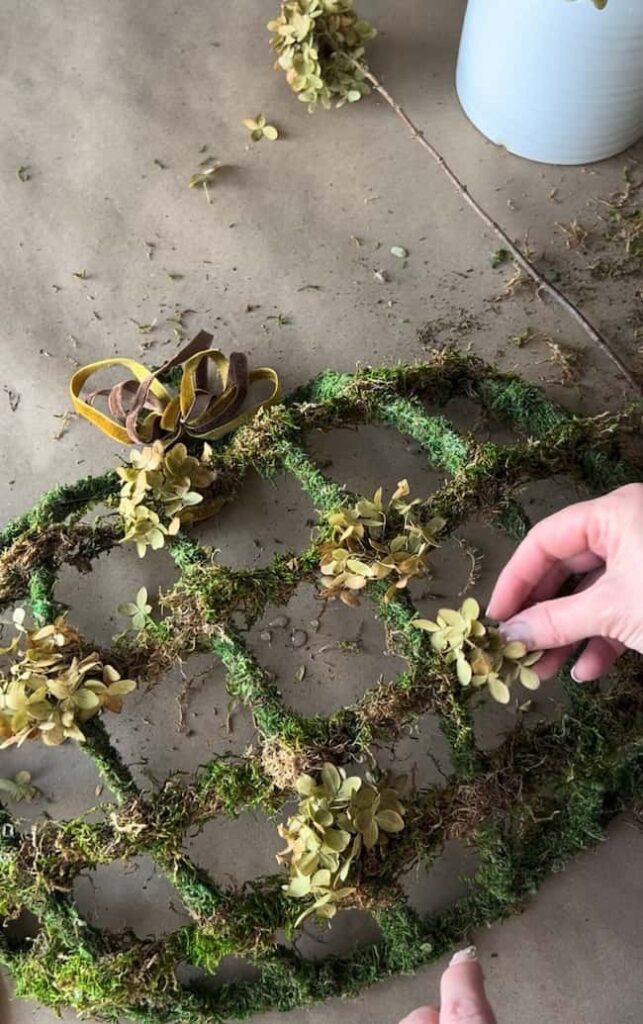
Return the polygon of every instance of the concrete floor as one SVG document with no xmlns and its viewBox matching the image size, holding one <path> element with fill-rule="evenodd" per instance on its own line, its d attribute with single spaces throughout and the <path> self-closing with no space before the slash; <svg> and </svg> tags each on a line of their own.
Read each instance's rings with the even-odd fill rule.
<svg viewBox="0 0 643 1024">
<path fill-rule="evenodd" d="M 29 507 L 47 486 L 114 464 L 113 445 L 78 420 L 57 440 L 72 365 L 149 346 L 146 358 L 159 363 L 177 344 L 168 317 L 183 309 L 188 334 L 212 328 L 222 349 L 245 349 L 253 361 L 278 367 L 287 389 L 325 368 L 416 359 L 425 353 L 418 331 L 430 322 L 434 343 L 457 342 L 547 385 L 556 399 L 586 411 L 615 407 L 628 392 L 615 372 L 559 312 L 527 293 L 497 301 L 509 272 L 489 267 L 495 242 L 378 99 L 311 119 L 272 71 L 264 26 L 277 5 L 269 0 L 238 0 L 233 4 L 85 0 L 84 5 L 8 0 L 1 9 L 3 141 L 0 153 L 2 243 L 0 421 L 5 480 L 2 520 Z M 408 0 L 404 5 L 362 0 L 359 8 L 381 28 L 371 63 L 476 193 L 516 239 L 524 240 L 633 362 L 641 311 L 633 280 L 594 282 L 587 268 L 606 246 L 597 199 L 621 187 L 624 156 L 592 168 L 549 168 L 522 162 L 486 142 L 463 117 L 453 91 L 453 69 L 465 0 Z M 614 826 L 606 843 L 548 882 L 522 914 L 477 936 L 500 1022 L 557 1020 L 639 1022 L 643 835 L 624 820 Z M 213 748 L 243 750 L 252 735 L 241 714 L 227 735 L 222 678 L 216 672 L 191 697 L 189 742 L 174 729 L 177 674 L 163 683 L 151 705 L 136 694 L 122 717 L 109 723 L 120 749 L 146 759 L 146 786 L 172 769 L 194 769 Z M 365 626 L 363 657 L 319 649 L 360 629 L 360 612 L 350 622 L 335 609 L 302 654 L 277 637 L 269 649 L 255 636 L 258 653 L 281 677 L 284 691 L 297 708 L 328 710 L 364 691 L 382 670 L 378 624 Z M 203 531 L 233 564 L 258 564 L 276 550 L 305 543 L 307 504 L 290 484 L 277 491 L 249 480 L 242 513 L 228 511 Z M 130 873 L 122 865 L 78 882 L 77 899 L 92 919 L 115 929 L 134 922 L 142 933 L 162 933 L 186 918 L 167 886 L 142 862 Z M 122 549 L 85 578 L 63 573 L 59 595 L 74 606 L 73 621 L 98 640 L 124 625 L 113 609 L 145 582 L 151 594 L 174 578 L 171 562 L 162 556 L 142 562 Z M 408 475 L 425 494 L 436 484 L 407 445 L 383 431 L 358 431 L 338 447 L 329 436 L 316 440 L 316 454 L 334 461 L 329 471 L 360 491 Z M 75 814 L 96 803 L 95 783 L 75 749 L 3 754 L 2 775 L 28 765 L 46 798 L 28 807 L 26 816 Z M 390 1024 L 435 993 L 439 968 L 380 986 L 357 999 L 291 1015 L 294 1021 Z M 233 843 L 253 850 L 232 876 L 241 879 L 272 868 L 273 830 L 259 821 L 241 821 L 190 840 L 193 856 L 219 878 L 231 875 L 225 853 Z M 427 910 L 458 895 L 461 877 L 475 869 L 469 851 L 451 847 L 429 880 L 407 880 L 415 905 Z M 447 766 L 435 723 L 423 720 L 418 737 L 403 739 L 393 755 L 417 765 L 423 782 L 433 778 L 425 749 Z M 486 597 L 511 545 L 474 522 L 464 532 L 486 554 L 479 594 Z M 544 336 L 586 351 L 582 388 L 562 388 Z M 372 938 L 370 926 L 348 914 L 324 941 L 306 940 L 310 956 Z M 467 570 L 453 546 L 425 603 L 455 597 Z M 214 186 L 212 206 L 186 183 L 205 153 L 228 165 Z M 240 118 L 264 111 L 283 131 L 279 143 L 249 146 Z M 525 495 L 536 518 L 573 497 L 565 480 Z M 496 708 L 480 712 L 480 741 L 491 746 L 511 724 L 511 715 Z M 51 1012 L 8 1001 L 0 1021 L 50 1023 Z M 577 219 L 592 229 L 586 248 L 568 250 L 557 224 Z M 538 697 L 536 714 L 559 714 L 560 694 L 552 683 Z M 316 606 L 309 593 L 288 610 L 293 624 L 309 622 Z M 463 403 L 450 411 L 462 426 L 473 427 L 476 412 Z M 303 693 L 292 681 L 303 658 L 312 684 Z M 521 349 L 511 340 L 530 327 L 541 335 Z M 389 254 L 394 244 L 410 251 L 406 265 Z M 154 331 L 141 336 L 135 324 L 157 321 Z M 30 181 L 16 179 L 19 165 L 30 167 Z M 627 156 L 643 158 L 641 145 Z"/>
</svg>

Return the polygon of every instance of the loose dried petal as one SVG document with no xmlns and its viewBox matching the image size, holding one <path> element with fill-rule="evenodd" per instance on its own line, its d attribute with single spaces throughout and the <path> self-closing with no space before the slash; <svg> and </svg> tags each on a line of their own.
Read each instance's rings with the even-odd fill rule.
<svg viewBox="0 0 643 1024">
<path fill-rule="evenodd" d="M 492 697 L 501 704 L 508 704 L 510 700 L 510 692 L 507 686 L 501 680 L 494 676 L 489 677 L 488 684 L 489 691 Z"/>
</svg>

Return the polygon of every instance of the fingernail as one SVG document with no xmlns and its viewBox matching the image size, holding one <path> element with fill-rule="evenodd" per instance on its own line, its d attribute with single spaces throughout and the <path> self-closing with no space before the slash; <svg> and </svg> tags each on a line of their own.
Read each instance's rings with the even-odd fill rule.
<svg viewBox="0 0 643 1024">
<path fill-rule="evenodd" d="M 523 642 L 528 648 L 532 646 L 532 635 L 528 624 L 520 620 L 515 620 L 500 625 L 500 633 L 506 642 Z"/>
<path fill-rule="evenodd" d="M 448 966 L 451 967 L 464 962 L 468 962 L 477 961 L 478 957 L 477 954 L 477 950 L 475 946 L 469 946 L 467 948 L 455 953 Z"/>
<path fill-rule="evenodd" d="M 574 665 L 570 673 L 572 679 L 577 683 L 581 683 L 585 681 L 581 678 L 578 674 L 576 665 Z"/>
</svg>

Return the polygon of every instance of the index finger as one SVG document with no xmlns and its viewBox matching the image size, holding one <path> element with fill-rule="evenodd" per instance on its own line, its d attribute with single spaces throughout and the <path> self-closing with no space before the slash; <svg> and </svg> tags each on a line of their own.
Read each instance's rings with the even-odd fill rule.
<svg viewBox="0 0 643 1024">
<path fill-rule="evenodd" d="M 514 554 L 500 576 L 492 595 L 487 611 L 490 616 L 500 621 L 508 619 L 524 608 L 534 590 L 551 569 L 559 562 L 570 560 L 587 553 L 600 554 L 592 551 L 589 538 L 590 525 L 593 519 L 593 501 L 586 501 L 567 507 L 536 524 Z"/>
<path fill-rule="evenodd" d="M 441 999 L 440 1024 L 462 1024 L 466 1021 L 470 1024 L 496 1024 L 496 1018 L 486 996 L 482 969 L 476 958 L 456 963 L 449 967 L 442 977 L 441 988 Z"/>
</svg>

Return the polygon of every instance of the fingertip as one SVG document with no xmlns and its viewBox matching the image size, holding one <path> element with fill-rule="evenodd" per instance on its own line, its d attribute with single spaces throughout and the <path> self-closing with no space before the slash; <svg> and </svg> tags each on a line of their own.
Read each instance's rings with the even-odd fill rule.
<svg viewBox="0 0 643 1024">
<path fill-rule="evenodd" d="M 471 945 L 456 952 L 452 957 L 449 963 L 449 968 L 461 963 L 468 962 L 477 962 L 478 958 L 476 946 Z"/>
<path fill-rule="evenodd" d="M 522 611 L 518 615 L 501 626 L 501 632 L 507 641 L 523 641 L 529 650 L 550 650 L 578 644 L 588 639 L 591 635 L 592 625 L 599 619 L 606 598 L 603 592 L 603 576 L 585 589 L 579 590 L 570 595 L 544 601 Z"/>
<path fill-rule="evenodd" d="M 522 611 L 517 618 L 510 619 L 499 624 L 499 630 L 502 637 L 506 642 L 520 642 L 525 644 L 529 650 L 533 650 L 537 648 L 534 642 L 531 620 L 533 617 L 533 611 L 529 609 Z"/>
<path fill-rule="evenodd" d="M 442 976 L 441 989 L 441 1009 L 440 1024 L 455 1024 L 464 1020 L 470 1020 L 479 1024 L 496 1024 L 496 1019 L 487 999 L 482 969 L 478 960 L 468 960 L 449 967 Z"/>
<path fill-rule="evenodd" d="M 439 1011 L 433 1007 L 423 1007 L 414 1011 L 402 1020 L 399 1024 L 440 1024 L 439 1019 Z"/>
<path fill-rule="evenodd" d="M 531 596 L 553 569 L 555 577 L 559 563 L 577 563 L 581 566 L 589 557 L 590 565 L 602 560 L 600 554 L 590 550 L 587 533 L 593 506 L 591 501 L 568 506 L 536 524 L 522 541 L 499 576 L 488 607 L 489 616 L 500 621 L 513 617 L 531 601 Z M 588 571 L 583 567 L 579 571 Z"/>
<path fill-rule="evenodd" d="M 484 994 L 484 979 L 481 965 L 477 959 L 471 959 L 451 964 L 443 974 L 441 982 L 441 992 L 443 1003 L 445 998 L 449 998 L 466 992 L 471 995 L 477 995 Z"/>
<path fill-rule="evenodd" d="M 602 677 L 618 659 L 625 649 L 624 645 L 617 641 L 599 637 L 591 639 L 571 670 L 572 677 L 576 683 L 592 682 Z"/>
<path fill-rule="evenodd" d="M 498 579 L 486 608 L 486 616 L 492 620 L 499 621 L 509 617 L 518 608 L 512 600 L 511 595 L 507 594 L 508 587 L 506 586 L 508 565 Z"/>
<path fill-rule="evenodd" d="M 547 651 L 543 655 L 532 667 L 542 683 L 554 677 L 559 673 L 574 651 L 574 644 L 566 647 Z"/>
</svg>

